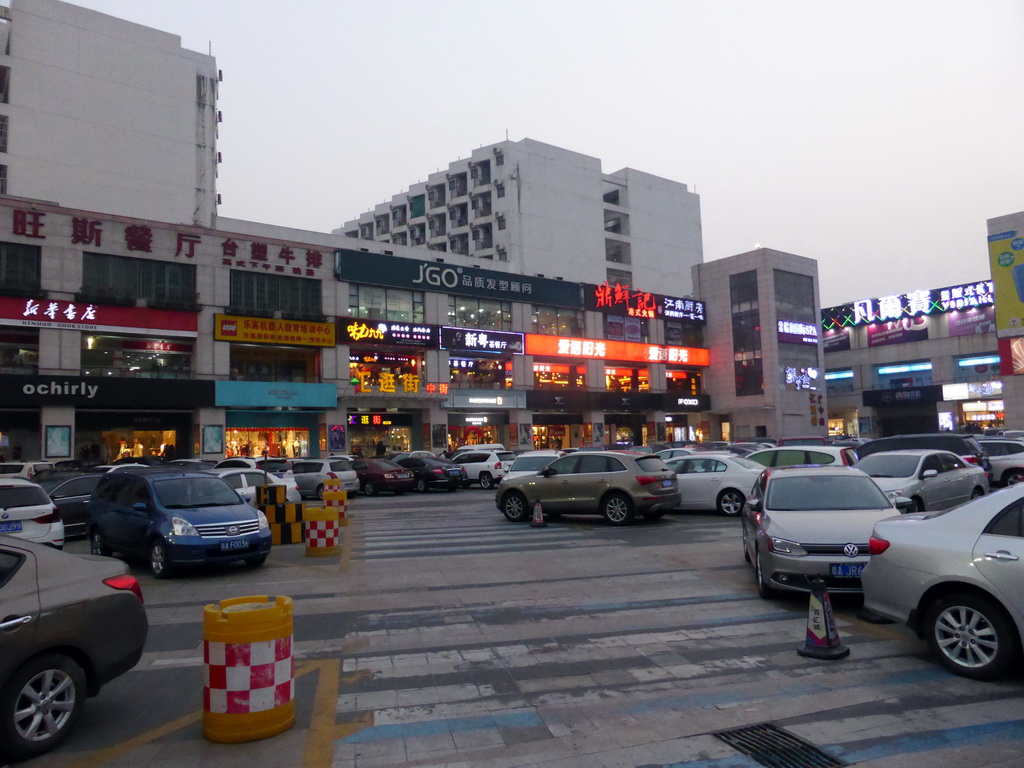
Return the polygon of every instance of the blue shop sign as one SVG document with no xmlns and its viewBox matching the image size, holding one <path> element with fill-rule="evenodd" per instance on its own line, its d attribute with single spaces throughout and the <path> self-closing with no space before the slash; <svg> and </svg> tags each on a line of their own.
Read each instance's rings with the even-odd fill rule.
<svg viewBox="0 0 1024 768">
<path fill-rule="evenodd" d="M 322 383 L 265 382 L 231 381 L 216 381 L 215 405 L 230 407 L 279 407 L 324 409 L 337 407 L 337 385 Z"/>
</svg>

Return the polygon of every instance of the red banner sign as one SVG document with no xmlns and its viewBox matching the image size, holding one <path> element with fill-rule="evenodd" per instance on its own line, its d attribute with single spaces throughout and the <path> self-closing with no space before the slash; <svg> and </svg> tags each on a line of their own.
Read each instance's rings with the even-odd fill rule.
<svg viewBox="0 0 1024 768">
<path fill-rule="evenodd" d="M 674 347 L 633 342 L 569 338 L 537 334 L 526 334 L 526 354 L 534 355 L 637 362 L 679 364 L 701 366 L 708 366 L 710 362 L 709 350 L 700 348 Z"/>
<path fill-rule="evenodd" d="M 198 313 L 146 308 L 101 305 L 62 299 L 11 297 L 0 297 L 0 325 L 70 329 L 89 331 L 132 329 L 136 330 L 170 331 L 180 335 L 196 336 Z"/>
</svg>

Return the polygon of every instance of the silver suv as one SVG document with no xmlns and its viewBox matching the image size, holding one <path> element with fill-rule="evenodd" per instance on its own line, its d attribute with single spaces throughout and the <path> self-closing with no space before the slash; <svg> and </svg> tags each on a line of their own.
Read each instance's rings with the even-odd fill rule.
<svg viewBox="0 0 1024 768">
<path fill-rule="evenodd" d="M 475 450 L 473 451 L 462 451 L 453 456 L 452 461 L 464 467 L 467 475 L 464 485 L 468 487 L 474 483 L 479 483 L 480 487 L 486 490 L 493 488 L 510 468 L 516 457 L 513 452 L 502 450 Z"/>
<path fill-rule="evenodd" d="M 360 490 L 360 485 L 358 477 L 352 463 L 348 458 L 333 457 L 324 459 L 306 459 L 294 461 L 291 469 L 293 477 L 302 496 L 307 497 L 311 496 L 322 500 L 325 488 L 324 481 L 330 478 L 335 478 L 341 481 L 340 491 L 355 492 Z"/>
</svg>

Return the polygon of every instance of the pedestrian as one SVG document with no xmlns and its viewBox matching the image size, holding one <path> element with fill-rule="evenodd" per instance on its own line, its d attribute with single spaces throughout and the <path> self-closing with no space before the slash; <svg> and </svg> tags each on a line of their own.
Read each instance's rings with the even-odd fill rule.
<svg viewBox="0 0 1024 768">
<path fill-rule="evenodd" d="M 385 445 L 382 440 L 379 439 L 375 447 L 375 455 L 378 457 L 384 456 L 387 450 Z"/>
</svg>

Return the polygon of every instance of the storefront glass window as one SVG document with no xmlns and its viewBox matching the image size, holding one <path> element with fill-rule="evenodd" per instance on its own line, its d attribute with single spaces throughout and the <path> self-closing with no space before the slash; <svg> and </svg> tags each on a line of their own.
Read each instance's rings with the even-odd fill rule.
<svg viewBox="0 0 1024 768">
<path fill-rule="evenodd" d="M 605 317 L 605 326 L 606 338 L 610 340 L 621 340 L 637 342 L 647 342 L 649 338 L 649 332 L 648 321 L 641 318 L 610 315 Z"/>
<path fill-rule="evenodd" d="M 314 383 L 319 382 L 319 351 L 280 347 L 260 347 L 248 345 L 232 345 L 230 355 L 230 379 L 235 380 L 258 381 L 280 381 Z"/>
<path fill-rule="evenodd" d="M 239 314 L 245 314 L 252 311 L 261 312 L 276 311 L 301 316 L 320 316 L 322 311 L 322 289 L 320 280 L 307 278 L 231 270 L 230 275 L 230 294 L 232 311 Z"/>
<path fill-rule="evenodd" d="M 572 388 L 582 389 L 586 387 L 585 378 L 585 366 L 573 366 L 560 364 L 536 363 L 533 365 L 534 377 L 534 387 L 540 389 L 549 389 L 562 390 Z"/>
<path fill-rule="evenodd" d="M 422 374 L 424 362 L 421 356 L 396 354 L 372 350 L 354 350 L 350 355 L 350 381 L 354 382 L 360 394 L 372 393 L 396 394 L 394 393 L 418 392 L 425 382 Z"/>
<path fill-rule="evenodd" d="M 133 302 L 137 299 L 145 299 L 154 306 L 180 305 L 191 306 L 196 304 L 196 267 L 190 264 L 134 258 L 87 252 L 83 254 L 83 292 L 92 296 L 108 296 L 115 300 Z"/>
<path fill-rule="evenodd" d="M 678 320 L 665 319 L 664 323 L 665 333 L 665 344 L 672 346 L 681 346 L 695 348 L 705 348 L 704 333 L 704 326 L 692 323 L 688 323 Z"/>
<path fill-rule="evenodd" d="M 503 301 L 456 296 L 448 296 L 448 312 L 449 324 L 457 326 L 474 328 L 498 330 L 511 330 L 511 304 Z"/>
<path fill-rule="evenodd" d="M 39 352 L 38 333 L 34 331 L 6 331 L 0 332 L 0 373 L 11 374 L 34 374 L 38 372 L 38 356 Z"/>
<path fill-rule="evenodd" d="M 499 359 L 481 359 L 451 358 L 449 362 L 451 376 L 450 380 L 453 387 L 463 389 L 503 389 L 511 387 L 511 362 Z"/>
<path fill-rule="evenodd" d="M 675 394 L 679 394 L 696 396 L 702 393 L 702 372 L 670 370 L 666 372 L 666 387 L 668 392 Z"/>
<path fill-rule="evenodd" d="M 37 292 L 40 287 L 40 272 L 41 250 L 39 246 L 16 243 L 2 242 L 0 246 L 0 290 L 11 288 L 20 291 L 27 291 Z"/>
<path fill-rule="evenodd" d="M 391 321 L 392 322 L 424 322 L 424 303 L 423 292 L 380 287 L 350 284 L 349 291 L 349 314 L 360 318 Z"/>
<path fill-rule="evenodd" d="M 648 369 L 612 368 L 605 368 L 606 390 L 611 391 L 650 391 Z"/>
<path fill-rule="evenodd" d="M 238 456 L 260 457 L 264 455 L 273 457 L 294 458 L 309 456 L 309 430 L 301 428 L 277 428 L 257 427 L 247 428 L 243 427 L 227 429 L 225 451 L 227 457 Z"/>
<path fill-rule="evenodd" d="M 146 339 L 130 337 L 83 335 L 81 355 L 82 376 L 115 376 L 141 378 L 189 379 L 192 375 L 193 342 L 189 341 L 162 339 Z"/>
<path fill-rule="evenodd" d="M 582 313 L 577 310 L 538 306 L 534 305 L 532 309 L 532 329 L 534 333 L 549 335 L 555 335 L 573 337 L 579 337 L 584 335 L 584 326 Z"/>
<path fill-rule="evenodd" d="M 408 413 L 388 412 L 349 413 L 348 434 L 351 453 L 365 457 L 384 456 L 394 453 L 412 450 L 412 426 L 411 417 Z"/>
</svg>

